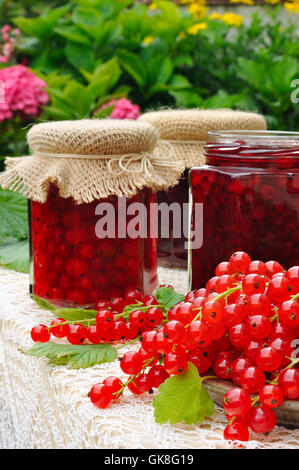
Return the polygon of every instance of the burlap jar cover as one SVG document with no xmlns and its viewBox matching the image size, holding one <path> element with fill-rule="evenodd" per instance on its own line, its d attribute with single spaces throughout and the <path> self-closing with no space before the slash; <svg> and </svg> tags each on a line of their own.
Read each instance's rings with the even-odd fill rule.
<svg viewBox="0 0 299 470">
<path fill-rule="evenodd" d="M 38 124 L 32 127 L 27 135 L 28 144 L 33 151 L 33 155 L 14 159 L 7 158 L 7 171 L 0 176 L 0 184 L 3 188 L 21 192 L 29 198 L 42 203 L 46 201 L 50 184 L 54 183 L 58 188 L 61 197 L 65 198 L 72 197 L 76 203 L 88 203 L 96 199 L 103 198 L 113 195 L 131 197 L 144 187 L 151 187 L 154 191 L 174 186 L 177 182 L 184 165 L 175 158 L 172 146 L 166 143 L 158 145 L 158 131 L 149 124 L 134 121 L 112 120 L 98 120 L 63 121 Z"/>
<path fill-rule="evenodd" d="M 171 143 L 173 147 L 176 160 L 183 160 L 185 168 L 189 168 L 201 165 L 205 163 L 204 149 L 206 142 L 207 131 L 234 130 L 267 130 L 266 122 L 263 116 L 256 113 L 250 112 L 237 111 L 226 109 L 204 110 L 194 109 L 188 110 L 167 110 L 145 113 L 139 119 L 140 122 L 146 122 L 156 127 L 160 134 L 161 141 Z M 160 155 L 166 157 L 165 151 L 161 147 L 158 151 Z"/>
</svg>

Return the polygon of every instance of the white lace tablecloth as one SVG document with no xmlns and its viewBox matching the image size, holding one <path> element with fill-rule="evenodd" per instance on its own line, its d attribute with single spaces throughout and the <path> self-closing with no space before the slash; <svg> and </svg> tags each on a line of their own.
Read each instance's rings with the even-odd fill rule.
<svg viewBox="0 0 299 470">
<path fill-rule="evenodd" d="M 226 422 L 224 412 L 217 406 L 215 413 L 202 424 L 189 426 L 184 424 L 170 425 L 157 425 L 154 420 L 151 394 L 137 397 L 127 392 L 120 403 L 111 405 L 108 409 L 100 410 L 92 405 L 87 395 L 92 385 L 102 380 L 108 375 L 115 375 L 124 378 L 117 361 L 83 370 L 72 370 L 65 367 L 51 367 L 46 364 L 45 360 L 27 356 L 20 351 L 31 347 L 30 329 L 38 322 L 49 324 L 51 320 L 51 313 L 41 310 L 30 297 L 28 293 L 28 276 L 0 268 L 0 432 L 0 448 L 83 448 L 128 449 L 133 448 L 168 449 L 228 448 L 229 444 L 221 436 Z M 289 430 L 278 426 L 269 436 L 255 437 L 245 446 L 252 448 L 292 448 L 299 447 L 299 430 Z M 160 269 L 160 282 L 170 283 L 183 293 L 186 283 L 186 274 L 180 271 Z"/>
</svg>

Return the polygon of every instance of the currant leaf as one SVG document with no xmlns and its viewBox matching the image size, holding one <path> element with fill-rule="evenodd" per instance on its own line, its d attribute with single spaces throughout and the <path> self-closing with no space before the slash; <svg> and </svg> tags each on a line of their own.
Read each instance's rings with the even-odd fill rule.
<svg viewBox="0 0 299 470">
<path fill-rule="evenodd" d="M 26 353 L 27 355 L 39 357 L 46 357 L 50 365 L 62 365 L 67 366 L 73 369 L 87 368 L 99 364 L 107 362 L 113 362 L 117 356 L 117 351 L 110 344 L 104 343 L 93 345 L 82 345 L 60 344 L 49 341 L 46 343 L 35 343 Z"/>
<path fill-rule="evenodd" d="M 79 308 L 58 308 L 53 305 L 49 302 L 37 296 L 33 296 L 33 298 L 38 305 L 43 309 L 51 311 L 56 317 L 65 319 L 67 321 L 73 321 L 95 319 L 97 311 L 93 310 L 87 310 Z"/>
<path fill-rule="evenodd" d="M 168 423 L 173 424 L 184 422 L 187 424 L 192 424 L 203 421 L 207 416 L 211 416 L 214 410 L 214 405 L 210 396 L 202 384 L 202 379 L 199 375 L 197 368 L 193 364 L 189 362 L 188 367 L 185 373 L 168 378 L 158 389 L 159 393 L 153 400 L 153 405 L 155 410 L 154 414 L 156 422 L 160 424 Z"/>
<path fill-rule="evenodd" d="M 160 305 L 163 304 L 167 310 L 167 311 L 171 308 L 176 304 L 184 300 L 185 296 L 182 294 L 178 293 L 173 289 L 169 287 L 161 287 L 156 290 L 155 295 L 155 296 L 157 300 Z"/>
</svg>

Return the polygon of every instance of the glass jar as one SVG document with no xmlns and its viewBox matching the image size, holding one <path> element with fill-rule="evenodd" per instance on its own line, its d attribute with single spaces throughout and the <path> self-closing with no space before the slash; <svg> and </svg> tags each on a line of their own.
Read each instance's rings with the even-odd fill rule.
<svg viewBox="0 0 299 470">
<path fill-rule="evenodd" d="M 173 203 L 180 205 L 180 221 L 179 219 L 180 230 L 179 235 L 175 236 L 175 215 L 170 213 L 170 218 L 166 221 L 169 225 L 169 231 L 166 232 L 166 237 L 163 236 L 163 224 L 165 221 L 161 218 L 159 221 L 157 247 L 157 254 L 160 266 L 173 267 L 187 268 L 188 250 L 187 251 L 188 237 L 186 228 L 188 227 L 188 212 L 186 208 L 189 198 L 188 175 L 188 170 L 185 170 L 182 175 L 179 182 L 176 186 L 165 191 L 159 191 L 157 194 L 157 204 L 166 203 L 170 208 Z"/>
<path fill-rule="evenodd" d="M 192 168 L 189 173 L 189 182 L 191 190 L 192 212 L 192 227 L 194 227 L 195 203 L 203 203 L 202 247 L 192 249 L 192 242 L 189 246 L 189 284 L 192 289 L 199 288 L 205 285 L 209 278 L 213 276 L 217 264 L 228 259 L 235 250 L 247 251 L 252 259 L 258 259 L 263 261 L 276 260 L 286 268 L 299 264 L 299 133 L 262 131 L 225 131 L 221 132 L 209 132 L 205 150 L 206 165 L 199 168 Z"/>
<path fill-rule="evenodd" d="M 107 300 L 119 296 L 124 296 L 127 289 L 139 289 L 144 295 L 151 294 L 157 286 L 156 263 L 156 240 L 152 238 L 130 237 L 127 229 L 134 216 L 126 214 L 130 203 L 142 203 L 147 210 L 155 198 L 150 189 L 146 188 L 134 197 L 123 201 L 122 214 L 119 213 L 119 199 L 115 196 L 78 205 L 72 198 L 63 198 L 59 196 L 58 189 L 52 184 L 45 203 L 30 201 L 29 207 L 31 257 L 31 292 L 54 303 L 64 306 L 78 306 L 93 307 L 101 300 Z M 107 212 L 106 219 L 107 227 L 116 223 L 114 238 L 99 238 L 99 203 L 105 204 L 104 211 L 108 203 L 114 212 Z"/>
</svg>

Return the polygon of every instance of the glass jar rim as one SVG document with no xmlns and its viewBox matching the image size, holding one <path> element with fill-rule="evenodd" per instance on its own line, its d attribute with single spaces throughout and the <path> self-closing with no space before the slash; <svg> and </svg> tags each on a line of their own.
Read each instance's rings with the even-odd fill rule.
<svg viewBox="0 0 299 470">
<path fill-rule="evenodd" d="M 209 143 L 209 138 L 219 138 L 224 137 L 229 138 L 244 137 L 256 139 L 264 139 L 266 138 L 282 140 L 282 141 L 287 140 L 299 140 L 299 132 L 293 131 L 289 131 L 255 130 L 237 130 L 234 129 L 230 130 L 208 131 L 207 134 L 207 143 Z"/>
</svg>

